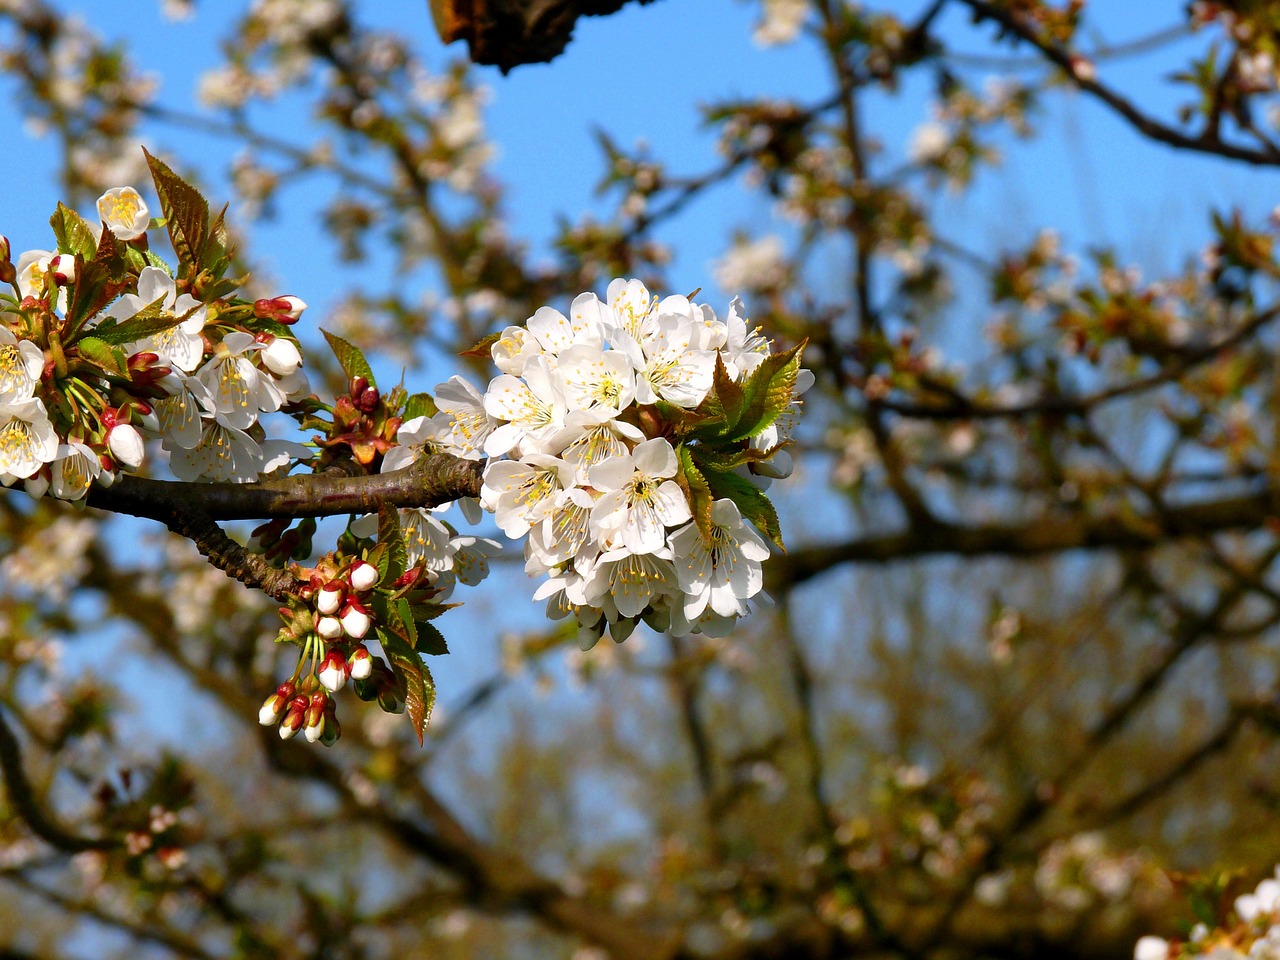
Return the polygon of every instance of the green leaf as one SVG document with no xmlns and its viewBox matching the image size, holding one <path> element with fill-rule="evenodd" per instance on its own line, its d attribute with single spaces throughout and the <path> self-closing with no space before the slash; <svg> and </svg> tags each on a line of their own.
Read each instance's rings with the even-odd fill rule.
<svg viewBox="0 0 1280 960">
<path fill-rule="evenodd" d="M 420 743 L 435 700 L 435 685 L 430 673 L 406 638 L 394 629 L 379 627 L 376 631 L 393 673 L 404 694 L 406 709 Z"/>
<path fill-rule="evenodd" d="M 124 352 L 120 347 L 109 344 L 95 337 L 86 337 L 77 341 L 76 346 L 81 357 L 100 367 L 107 372 L 122 377 L 128 378 L 127 358 Z"/>
<path fill-rule="evenodd" d="M 682 444 L 677 447 L 677 456 L 680 469 L 676 477 L 677 482 L 683 491 L 689 503 L 693 518 L 705 542 L 710 543 L 711 537 L 711 511 L 713 499 L 707 480 L 694 461 L 689 448 Z"/>
<path fill-rule="evenodd" d="M 708 471 L 703 475 L 715 499 L 728 498 L 737 505 L 742 515 L 785 552 L 779 521 L 775 508 L 764 493 L 749 480 L 732 473 Z"/>
<path fill-rule="evenodd" d="M 717 353 L 712 387 L 708 394 L 694 412 L 701 420 L 691 432 L 695 436 L 706 439 L 725 437 L 735 429 L 742 412 L 745 400 L 743 388 L 737 384 L 727 372 L 721 355 Z"/>
<path fill-rule="evenodd" d="M 777 420 L 792 402 L 805 341 L 785 353 L 768 356 L 752 373 L 743 385 L 745 401 L 740 418 L 731 432 L 726 435 L 729 440 L 739 440 L 757 436 Z"/>
<path fill-rule="evenodd" d="M 416 393 L 409 396 L 403 412 L 403 420 L 407 421 L 419 417 L 433 417 L 438 411 L 432 395 L 425 393 Z"/>
<path fill-rule="evenodd" d="M 224 205 L 208 229 L 208 242 L 201 260 L 201 267 L 215 278 L 222 278 L 232 263 L 233 247 L 224 221 L 228 206 Z"/>
<path fill-rule="evenodd" d="M 416 620 L 417 640 L 415 649 L 419 654 L 435 656 L 443 655 L 449 653 L 447 643 L 441 631 L 427 620 Z"/>
<path fill-rule="evenodd" d="M 133 317 L 120 322 L 106 321 L 94 328 L 92 334 L 96 338 L 113 345 L 122 345 L 132 343 L 176 326 L 185 320 L 186 316 L 176 317 L 163 311 L 164 295 L 149 304 Z"/>
<path fill-rule="evenodd" d="M 407 564 L 407 555 L 397 509 L 380 503 L 379 510 L 378 541 L 385 551 L 378 568 L 381 574 L 380 585 L 387 587 L 404 574 Z"/>
<path fill-rule="evenodd" d="M 372 372 L 362 352 L 356 347 L 337 335 L 321 330 L 340 365 L 349 378 L 363 377 L 369 385 L 376 388 L 376 383 Z"/>
<path fill-rule="evenodd" d="M 58 252 L 81 256 L 86 260 L 92 260 L 97 252 L 97 231 L 78 213 L 59 202 L 55 213 L 50 220 L 57 243 Z"/>
<path fill-rule="evenodd" d="M 173 247 L 181 265 L 190 266 L 192 274 L 198 273 L 203 260 L 209 233 L 209 212 L 207 202 L 197 189 L 174 173 L 167 165 L 143 149 L 151 172 Z"/>
<path fill-rule="evenodd" d="M 410 605 L 407 599 L 401 597 L 396 600 L 395 607 L 395 619 L 398 623 L 400 628 L 396 632 L 402 632 L 409 645 L 416 651 L 418 640 L 415 622 Z"/>
</svg>

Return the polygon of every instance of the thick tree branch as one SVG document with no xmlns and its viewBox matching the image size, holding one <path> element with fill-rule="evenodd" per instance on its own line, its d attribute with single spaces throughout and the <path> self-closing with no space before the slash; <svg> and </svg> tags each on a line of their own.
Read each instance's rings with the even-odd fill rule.
<svg viewBox="0 0 1280 960">
<path fill-rule="evenodd" d="M 939 523 L 929 528 L 855 539 L 842 543 L 804 547 L 771 561 L 769 587 L 783 591 L 844 563 L 883 563 L 932 555 L 980 556 L 984 555 L 1033 556 L 1079 549 L 1148 548 L 1176 538 L 1260 527 L 1270 518 L 1280 513 L 1280 484 L 1250 494 L 1170 507 L 1158 516 L 1117 512 L 1088 516 L 1069 514 L 1049 514 L 1017 523 L 974 526 Z"/>
<path fill-rule="evenodd" d="M 341 477 L 298 475 L 248 484 L 171 482 L 124 476 L 109 488 L 94 488 L 89 495 L 89 505 L 104 510 L 168 523 L 174 515 L 197 510 L 211 520 L 298 518 L 376 512 L 380 503 L 398 507 L 432 507 L 463 497 L 479 495 L 483 464 L 438 453 L 425 456 L 406 470 L 366 477 Z"/>
</svg>

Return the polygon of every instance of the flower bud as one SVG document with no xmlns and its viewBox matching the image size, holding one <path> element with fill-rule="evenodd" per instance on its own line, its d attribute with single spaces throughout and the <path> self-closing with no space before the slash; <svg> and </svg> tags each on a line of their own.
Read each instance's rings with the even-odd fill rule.
<svg viewBox="0 0 1280 960">
<path fill-rule="evenodd" d="M 287 306 L 281 318 L 281 322 L 296 321 L 301 315 L 308 305 L 300 298 L 291 295 L 287 295 L 282 297 L 276 298 L 277 301 L 283 301 Z"/>
<path fill-rule="evenodd" d="M 321 684 L 331 692 L 337 692 L 345 685 L 351 673 L 351 669 L 345 657 L 338 650 L 330 650 L 321 662 L 321 668 L 318 675 Z"/>
<path fill-rule="evenodd" d="M 272 373 L 279 377 L 286 377 L 295 372 L 301 364 L 302 358 L 296 345 L 289 339 L 282 337 L 275 337 L 260 354 L 264 364 Z"/>
<path fill-rule="evenodd" d="M 368 591 L 376 585 L 379 579 L 378 569 L 373 565 L 363 561 L 358 561 L 352 568 L 349 574 L 349 580 L 353 589 L 360 592 Z"/>
<path fill-rule="evenodd" d="M 279 728 L 279 734 L 282 740 L 287 740 L 292 738 L 303 728 L 308 704 L 308 698 L 300 696 L 294 698 L 290 703 L 289 708 Z"/>
<path fill-rule="evenodd" d="M 361 639 L 367 634 L 371 624 L 370 617 L 363 607 L 357 603 L 353 602 L 348 604 L 341 617 L 341 625 L 346 634 L 355 639 Z"/>
<path fill-rule="evenodd" d="M 109 429 L 107 436 L 107 444 L 113 458 L 118 464 L 131 469 L 137 468 L 143 461 L 145 450 L 143 438 L 136 428 L 126 423 L 119 423 Z"/>
<path fill-rule="evenodd" d="M 273 694 L 264 701 L 259 713 L 259 721 L 261 725 L 268 726 L 275 724 L 279 721 L 294 694 L 294 687 L 292 683 L 286 682 L 280 685 Z"/>
<path fill-rule="evenodd" d="M 314 743 L 319 739 L 323 730 L 324 714 L 328 699 L 327 694 L 321 692 L 312 695 L 310 702 L 305 712 L 305 735 L 308 741 Z"/>
<path fill-rule="evenodd" d="M 320 618 L 316 625 L 316 631 L 319 636 L 326 640 L 332 640 L 336 639 L 342 635 L 343 627 L 342 622 L 335 617 L 331 616 L 325 616 Z"/>
<path fill-rule="evenodd" d="M 357 680 L 363 680 L 371 676 L 373 665 L 373 657 L 365 646 L 360 645 L 350 654 L 349 665 L 350 676 Z"/>
<path fill-rule="evenodd" d="M 11 260 L 11 246 L 8 237 L 0 235 L 0 261 L 7 262 Z"/>
<path fill-rule="evenodd" d="M 319 613 L 327 615 L 335 613 L 339 608 L 345 591 L 343 584 L 339 581 L 332 581 L 316 593 L 316 608 Z"/>
<path fill-rule="evenodd" d="M 76 263 L 74 257 L 67 255 L 59 255 L 50 259 L 49 266 L 53 273 L 54 282 L 60 286 L 64 286 L 76 280 Z"/>
</svg>

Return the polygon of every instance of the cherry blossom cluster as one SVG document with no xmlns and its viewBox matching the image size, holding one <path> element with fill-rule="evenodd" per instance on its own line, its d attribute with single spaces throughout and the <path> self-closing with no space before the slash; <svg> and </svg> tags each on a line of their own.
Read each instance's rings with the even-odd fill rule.
<svg viewBox="0 0 1280 960">
<path fill-rule="evenodd" d="M 1241 895 L 1235 899 L 1230 923 L 1212 929 L 1203 922 L 1192 928 L 1185 940 L 1168 940 L 1155 936 L 1143 936 L 1135 945 L 1134 960 L 1182 960 L 1193 957 L 1209 957 L 1215 960 L 1280 960 L 1280 866 L 1273 876 L 1260 882 L 1252 893 Z"/>
<path fill-rule="evenodd" d="M 436 415 L 408 421 L 397 435 L 407 461 L 423 446 L 486 462 L 481 502 L 509 538 L 525 540 L 526 572 L 546 578 L 533 597 L 547 602 L 550 618 L 576 617 L 582 648 L 594 645 L 607 629 L 615 641 L 623 641 L 642 619 L 656 629 L 724 636 L 762 590 L 762 564 L 770 550 L 751 522 L 768 527 L 777 522 L 763 491 L 771 478 L 789 474 L 785 419 L 813 377 L 799 368 L 799 350 L 775 354 L 770 341 L 748 325 L 741 301 L 734 300 L 724 321 L 708 306 L 677 295 L 658 299 L 638 280 L 615 279 L 602 300 L 590 291 L 575 298 L 567 315 L 546 305 L 523 325 L 508 327 L 487 344 L 500 373 L 483 393 L 457 376 L 435 391 Z M 400 464 L 393 450 L 384 466 Z"/>
<path fill-rule="evenodd" d="M 296 341 L 286 330 L 306 306 L 299 298 L 285 297 L 249 302 L 223 298 L 234 288 L 226 284 L 204 303 L 148 245 L 146 233 L 153 224 L 147 204 L 133 186 L 110 189 L 97 202 L 100 229 L 62 206 L 54 218 L 58 250 L 28 250 L 12 262 L 8 240 L 0 237 L 0 277 L 13 291 L 0 295 L 0 482 L 7 486 L 21 480 L 30 494 L 79 502 L 95 482 L 109 486 L 120 472 L 142 467 L 147 438 L 158 438 L 168 452 L 173 473 L 181 479 L 247 482 L 307 451 L 288 441 L 265 439 L 258 418 L 311 394 Z"/>
<path fill-rule="evenodd" d="M 371 515 L 352 522 L 339 550 L 326 555 L 312 568 L 293 567 L 294 575 L 306 584 L 280 613 L 284 622 L 276 641 L 294 643 L 301 649 L 293 675 L 265 699 L 258 716 L 263 726 L 277 725 L 282 740 L 302 732 L 308 741 L 332 745 L 341 735 L 333 696 L 352 680 L 360 700 L 375 701 L 385 712 L 402 713 L 414 695 L 413 685 L 423 686 L 417 703 L 426 692 L 418 655 L 445 653 L 444 641 L 429 621 L 448 608 L 444 603 L 458 583 L 477 585 L 488 573 L 488 559 L 500 546 L 490 539 L 458 535 L 455 529 L 421 508 L 397 511 L 389 529 L 383 516 Z M 366 641 L 377 637 L 383 656 L 371 652 Z M 392 554 L 402 550 L 399 561 Z"/>
</svg>

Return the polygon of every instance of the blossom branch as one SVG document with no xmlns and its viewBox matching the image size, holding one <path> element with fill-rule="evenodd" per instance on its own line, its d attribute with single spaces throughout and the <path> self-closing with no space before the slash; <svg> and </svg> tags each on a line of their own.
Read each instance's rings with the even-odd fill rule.
<svg viewBox="0 0 1280 960">
<path fill-rule="evenodd" d="M 1130 100 L 1077 69 L 1069 53 L 1042 38 L 1015 14 L 985 0 L 959 0 L 972 11 L 976 21 L 986 20 L 998 24 L 1004 31 L 1033 46 L 1048 60 L 1063 70 L 1077 88 L 1099 100 L 1146 137 L 1176 148 L 1215 155 L 1259 166 L 1280 166 L 1280 150 L 1265 140 L 1263 148 L 1252 148 L 1223 141 L 1214 122 L 1197 135 L 1186 134 L 1142 112 Z"/>
<path fill-rule="evenodd" d="M 398 507 L 433 507 L 465 496 L 479 496 L 482 462 L 459 459 L 446 454 L 431 454 L 420 459 L 410 468 L 379 475 L 352 477 L 299 475 L 245 484 L 160 481 L 125 475 L 110 488 L 95 488 L 89 495 L 89 504 L 97 508 L 168 523 L 175 514 L 188 511 L 197 503 L 201 513 L 213 520 L 297 518 L 376 512 L 380 503 Z"/>
</svg>

